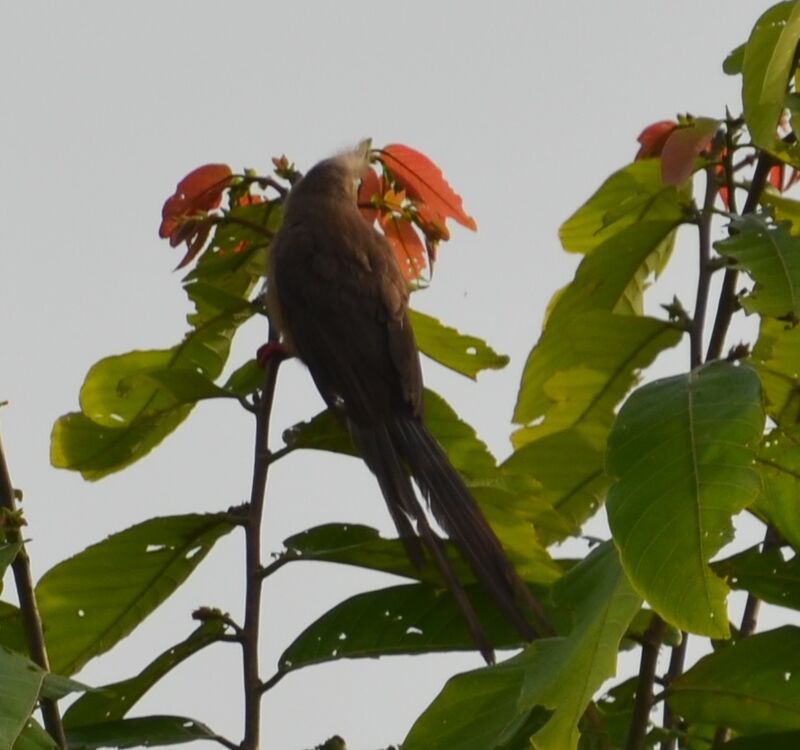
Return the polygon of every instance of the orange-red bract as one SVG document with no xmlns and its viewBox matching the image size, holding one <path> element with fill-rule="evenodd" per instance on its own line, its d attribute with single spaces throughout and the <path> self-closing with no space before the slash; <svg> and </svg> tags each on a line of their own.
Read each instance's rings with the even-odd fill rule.
<svg viewBox="0 0 800 750">
<path fill-rule="evenodd" d="M 394 253 L 404 277 L 408 282 L 417 280 L 427 265 L 426 258 L 426 251 L 421 239 L 412 225 L 405 219 L 390 213 L 380 215 L 380 221 L 384 234 Z"/>
<path fill-rule="evenodd" d="M 667 139 L 678 126 L 677 122 L 669 120 L 654 122 L 645 128 L 640 134 L 636 140 L 640 143 L 640 147 L 635 157 L 635 161 L 645 158 L 660 156 L 665 143 Z"/>
<path fill-rule="evenodd" d="M 223 192 L 230 182 L 232 175 L 230 167 L 224 164 L 208 164 L 197 168 L 188 174 L 178 183 L 175 193 L 166 200 L 162 209 L 162 220 L 159 230 L 159 237 L 170 239 L 170 244 L 174 247 L 183 241 L 187 241 L 201 229 L 203 222 L 191 219 L 195 214 L 215 209 L 220 205 Z"/>
<path fill-rule="evenodd" d="M 362 214 L 369 224 L 373 224 L 378 217 L 379 211 L 372 203 L 373 197 L 382 195 L 383 191 L 383 180 L 371 167 L 364 172 L 358 192 L 357 200 L 358 206 Z"/>
<path fill-rule="evenodd" d="M 678 186 L 690 177 L 694 168 L 695 158 L 708 149 L 720 125 L 720 121 L 709 118 L 697 118 L 691 124 L 674 129 L 668 136 L 661 150 L 662 181 L 666 184 Z"/>
<path fill-rule="evenodd" d="M 379 160 L 387 167 L 397 181 L 405 190 L 409 198 L 417 204 L 424 203 L 434 212 L 445 218 L 449 217 L 473 231 L 477 230 L 476 221 L 464 212 L 462 199 L 445 180 L 440 169 L 425 155 L 407 146 L 399 144 L 391 144 L 376 152 Z"/>
</svg>

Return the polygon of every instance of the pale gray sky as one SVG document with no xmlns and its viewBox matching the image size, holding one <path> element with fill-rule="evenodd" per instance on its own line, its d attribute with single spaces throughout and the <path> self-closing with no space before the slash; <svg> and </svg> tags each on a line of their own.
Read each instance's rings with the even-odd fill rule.
<svg viewBox="0 0 800 750">
<path fill-rule="evenodd" d="M 49 431 L 56 417 L 77 407 L 77 392 L 89 366 L 105 355 L 174 345 L 182 337 L 187 304 L 173 268 L 181 254 L 156 237 L 162 203 L 183 175 L 199 164 L 218 161 L 268 171 L 271 156 L 286 152 L 303 169 L 333 151 L 371 135 L 375 143 L 405 142 L 433 157 L 480 225 L 476 236 L 457 228 L 441 252 L 432 288 L 416 296 L 414 304 L 511 355 L 509 368 L 471 383 L 426 362 L 427 383 L 444 395 L 502 458 L 508 451 L 509 421 L 521 370 L 550 295 L 570 278 L 576 260 L 560 251 L 556 228 L 609 174 L 634 156 L 641 127 L 679 112 L 721 117 L 726 103 L 737 109 L 738 81 L 721 73 L 723 56 L 746 37 L 758 14 L 772 3 L 745 0 L 617 0 L 610 2 L 400 3 L 14 2 L 3 1 L 1 32 L 0 199 L 5 210 L 0 230 L 0 316 L 3 346 L 0 388 L 2 434 L 15 483 L 24 490 L 35 574 L 109 533 L 152 516 L 219 509 L 244 501 L 249 492 L 252 432 L 250 416 L 230 404 L 202 404 L 185 425 L 139 465 L 94 484 L 48 466 Z M 477 655 L 453 655 L 342 662 L 289 675 L 264 701 L 264 748 L 306 748 L 339 732 L 353 750 L 366 750 L 398 742 L 450 673 L 481 664 Z M 267 551 L 293 532 L 327 521 L 360 522 L 392 530 L 372 476 L 355 460 L 302 453 L 279 464 L 270 484 L 264 535 Z M 241 614 L 242 539 L 236 533 L 224 539 L 179 594 L 111 653 L 92 662 L 79 677 L 94 685 L 124 677 L 192 630 L 189 612 L 202 603 Z M 282 649 L 310 621 L 349 594 L 386 584 L 386 577 L 339 567 L 295 563 L 267 582 L 264 601 L 263 672 L 268 677 Z M 135 713 L 187 713 L 238 741 L 241 725 L 240 662 L 232 646 L 219 645 L 184 665 L 141 702 Z M 290 362 L 281 373 L 273 434 L 316 412 L 320 405 L 304 369 Z M 690 276 L 672 271 L 650 297 L 653 312 L 679 287 L 687 305 L 693 298 Z M 252 325 L 235 346 L 233 361 L 243 362 L 263 339 L 264 331 Z M 659 375 L 685 369 L 689 354 L 683 349 L 659 361 Z M 694 250 L 689 242 L 676 250 L 677 263 Z"/>
</svg>

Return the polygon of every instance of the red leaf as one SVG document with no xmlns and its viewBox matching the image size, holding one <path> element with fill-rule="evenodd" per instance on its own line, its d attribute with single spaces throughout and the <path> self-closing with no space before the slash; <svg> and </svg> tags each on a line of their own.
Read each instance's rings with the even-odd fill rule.
<svg viewBox="0 0 800 750">
<path fill-rule="evenodd" d="M 782 164 L 777 164 L 770 168 L 767 177 L 768 182 L 778 191 L 782 192 L 783 179 L 784 169 Z"/>
<path fill-rule="evenodd" d="M 677 186 L 681 184 L 690 177 L 694 168 L 695 158 L 708 148 L 720 125 L 719 121 L 711 118 L 698 118 L 690 125 L 674 129 L 667 138 L 663 146 L 661 154 L 661 168 L 662 180 L 665 184 Z"/>
<path fill-rule="evenodd" d="M 232 171 L 226 164 L 208 164 L 197 168 L 188 174 L 178 183 L 175 193 L 166 200 L 162 209 L 162 220 L 158 234 L 163 238 L 170 237 L 172 246 L 176 246 L 185 237 L 176 240 L 176 231 L 184 219 L 199 212 L 212 210 L 220 205 L 223 192 L 230 182 Z"/>
<path fill-rule="evenodd" d="M 372 199 L 377 196 L 380 197 L 383 193 L 383 180 L 371 167 L 364 172 L 361 183 L 359 187 L 357 199 L 358 206 L 362 214 L 369 224 L 372 225 L 378 217 L 379 211 L 372 203 Z"/>
<path fill-rule="evenodd" d="M 424 203 L 413 201 L 416 211 L 416 220 L 426 237 L 434 241 L 442 240 L 447 241 L 450 236 L 443 217 L 429 206 Z"/>
<path fill-rule="evenodd" d="M 391 214 L 385 214 L 380 217 L 381 225 L 387 240 L 391 246 L 404 277 L 409 282 L 417 280 L 427 265 L 425 246 L 411 223 L 404 219 Z"/>
<path fill-rule="evenodd" d="M 645 158 L 660 156 L 665 143 L 670 134 L 678 127 L 678 123 L 674 121 L 660 121 L 647 126 L 640 134 L 637 139 L 640 144 L 640 148 L 635 157 L 635 161 Z"/>
<path fill-rule="evenodd" d="M 392 144 L 377 152 L 379 160 L 389 169 L 396 180 L 404 188 L 410 198 L 425 204 L 445 218 L 450 217 L 467 228 L 476 231 L 477 226 L 474 220 L 464 212 L 462 199 L 445 180 L 440 169 L 425 155 L 409 147 L 399 144 Z"/>
</svg>

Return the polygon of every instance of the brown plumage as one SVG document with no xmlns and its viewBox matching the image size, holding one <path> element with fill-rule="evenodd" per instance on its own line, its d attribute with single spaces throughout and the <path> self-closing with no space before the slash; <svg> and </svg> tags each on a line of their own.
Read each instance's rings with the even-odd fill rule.
<svg viewBox="0 0 800 750">
<path fill-rule="evenodd" d="M 425 558 L 420 540 L 438 566 L 466 620 L 474 640 L 488 663 L 494 655 L 470 602 L 445 557 L 439 537 L 433 531 L 410 482 L 409 471 L 429 504 L 434 517 L 454 542 L 498 607 L 524 638 L 530 641 L 536 634 L 517 603 L 519 599 L 534 607 L 528 590 L 520 580 L 462 480 L 422 421 L 422 380 L 418 352 L 407 316 L 408 288 L 386 239 L 366 222 L 356 206 L 357 183 L 367 165 L 362 153 L 347 153 L 318 163 L 296 184 L 289 195 L 282 224 L 270 247 L 267 302 L 270 318 L 281 332 L 285 347 L 306 364 L 326 404 L 343 420 L 369 468 L 376 476 L 391 515 L 412 562 L 419 567 Z"/>
</svg>

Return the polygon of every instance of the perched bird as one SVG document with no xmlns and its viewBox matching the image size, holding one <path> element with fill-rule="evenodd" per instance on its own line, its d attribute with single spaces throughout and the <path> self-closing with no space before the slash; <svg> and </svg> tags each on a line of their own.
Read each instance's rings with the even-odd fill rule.
<svg viewBox="0 0 800 750">
<path fill-rule="evenodd" d="M 357 207 L 357 187 L 368 165 L 364 152 L 355 150 L 317 163 L 291 190 L 286 203 L 282 225 L 272 241 L 268 264 L 267 310 L 286 350 L 304 362 L 326 404 L 344 422 L 357 448 L 378 481 L 390 513 L 412 562 L 420 568 L 424 561 L 423 546 L 433 558 L 465 618 L 474 641 L 488 663 L 495 657 L 473 608 L 445 556 L 440 538 L 432 529 L 408 475 L 412 475 L 435 518 L 454 543 L 503 614 L 527 641 L 536 636 L 518 601 L 537 611 L 529 591 L 515 572 L 465 484 L 423 422 L 423 387 L 419 356 L 407 314 L 409 290 L 387 240 L 366 221 Z"/>
</svg>

